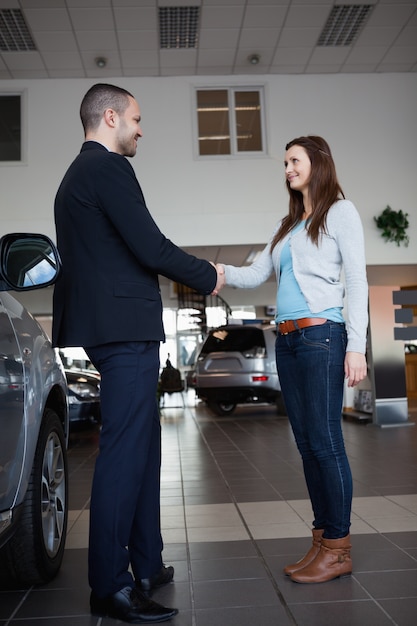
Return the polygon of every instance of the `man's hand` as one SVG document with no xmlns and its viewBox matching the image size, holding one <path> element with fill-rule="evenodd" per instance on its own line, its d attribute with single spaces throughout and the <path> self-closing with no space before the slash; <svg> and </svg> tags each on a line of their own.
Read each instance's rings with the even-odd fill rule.
<svg viewBox="0 0 417 626">
<path fill-rule="evenodd" d="M 219 291 L 223 288 L 226 283 L 225 276 L 224 268 L 222 264 L 217 264 L 217 265 L 212 262 L 210 262 L 215 268 L 217 272 L 217 281 L 216 286 L 211 295 L 218 295 Z"/>
</svg>

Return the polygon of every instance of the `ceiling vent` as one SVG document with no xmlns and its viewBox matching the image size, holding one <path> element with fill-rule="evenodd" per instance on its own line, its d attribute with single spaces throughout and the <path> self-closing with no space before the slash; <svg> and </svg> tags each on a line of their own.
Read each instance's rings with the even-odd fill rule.
<svg viewBox="0 0 417 626">
<path fill-rule="evenodd" d="M 338 5 L 333 7 L 321 34 L 318 41 L 318 46 L 348 46 L 352 44 L 359 34 L 371 12 L 373 5 L 365 4 L 367 5 Z"/>
<path fill-rule="evenodd" d="M 22 13 L 20 9 L 0 9 L 0 51 L 31 51 L 36 50 L 36 46 L 32 38 Z"/>
<path fill-rule="evenodd" d="M 180 7 L 159 7 L 159 14 L 160 48 L 168 49 L 171 48 L 177 49 L 184 48 L 197 48 L 198 42 L 198 25 L 199 21 L 200 7 L 190 6 L 184 6 Z"/>
</svg>

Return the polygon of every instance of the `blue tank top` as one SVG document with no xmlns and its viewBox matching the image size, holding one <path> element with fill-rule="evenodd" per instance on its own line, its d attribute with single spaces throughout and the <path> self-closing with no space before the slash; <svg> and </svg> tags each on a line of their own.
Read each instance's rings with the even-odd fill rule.
<svg viewBox="0 0 417 626">
<path fill-rule="evenodd" d="M 306 225 L 306 221 L 302 221 L 294 227 L 290 234 L 289 238 L 282 248 L 280 259 L 280 276 L 277 294 L 276 311 L 276 322 L 279 323 L 286 320 L 290 320 L 308 317 L 322 317 L 337 322 L 343 322 L 344 320 L 342 315 L 341 308 L 337 307 L 330 308 L 313 314 L 309 308 L 296 279 L 293 270 L 291 247 L 291 238 L 293 234 L 302 230 Z"/>
</svg>

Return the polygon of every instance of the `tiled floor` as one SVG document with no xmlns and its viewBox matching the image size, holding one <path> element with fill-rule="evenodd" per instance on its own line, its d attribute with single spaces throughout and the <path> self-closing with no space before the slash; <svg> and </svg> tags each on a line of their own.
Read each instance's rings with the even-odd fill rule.
<svg viewBox="0 0 417 626">
<path fill-rule="evenodd" d="M 276 416 L 272 407 L 240 407 L 232 417 L 214 418 L 189 392 L 185 409 L 170 406 L 169 398 L 163 411 L 162 521 L 165 544 L 164 560 L 176 568 L 175 582 L 157 591 L 153 597 L 165 605 L 178 607 L 180 612 L 170 623 L 174 626 L 410 626 L 417 625 L 417 425 L 398 428 L 381 428 L 344 420 L 345 439 L 354 478 L 352 534 L 353 576 L 317 585 L 297 585 L 283 575 L 282 566 L 302 555 L 310 544 L 311 513 L 299 457 L 294 445 L 287 420 Z M 111 626 L 119 621 L 90 617 L 86 565 L 90 483 L 97 449 L 97 428 L 72 433 L 70 450 L 70 520 L 67 546 L 62 569 L 54 581 L 43 588 L 0 592 L 0 626 Z M 416 409 L 411 407 L 409 416 L 417 421 Z"/>
</svg>

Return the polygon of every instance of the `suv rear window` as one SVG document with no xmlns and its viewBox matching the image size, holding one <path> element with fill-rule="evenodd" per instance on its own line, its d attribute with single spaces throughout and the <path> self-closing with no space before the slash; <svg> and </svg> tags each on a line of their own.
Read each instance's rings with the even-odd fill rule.
<svg viewBox="0 0 417 626">
<path fill-rule="evenodd" d="M 201 351 L 201 355 L 206 355 L 212 352 L 239 352 L 246 354 L 264 353 L 266 347 L 263 332 L 257 328 L 241 328 L 219 328 L 211 332 L 204 344 Z"/>
</svg>

